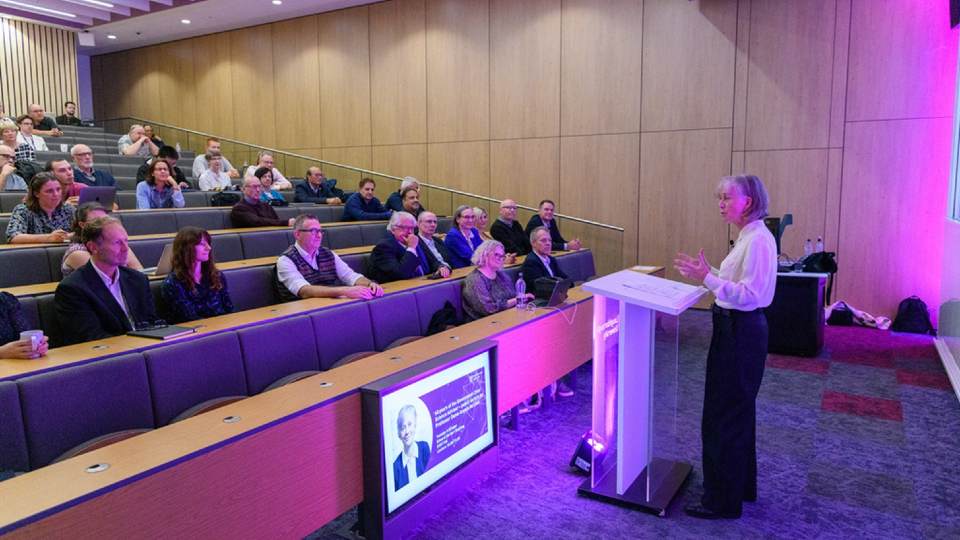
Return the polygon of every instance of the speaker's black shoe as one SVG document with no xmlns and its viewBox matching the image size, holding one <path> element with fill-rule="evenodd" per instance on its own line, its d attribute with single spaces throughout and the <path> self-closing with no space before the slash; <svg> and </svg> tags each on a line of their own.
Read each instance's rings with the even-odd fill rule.
<svg viewBox="0 0 960 540">
<path fill-rule="evenodd" d="M 686 506 L 684 510 L 686 514 L 692 517 L 703 519 L 738 519 L 741 514 L 739 513 L 727 513 L 715 511 L 706 507 L 699 503 L 693 503 Z"/>
</svg>

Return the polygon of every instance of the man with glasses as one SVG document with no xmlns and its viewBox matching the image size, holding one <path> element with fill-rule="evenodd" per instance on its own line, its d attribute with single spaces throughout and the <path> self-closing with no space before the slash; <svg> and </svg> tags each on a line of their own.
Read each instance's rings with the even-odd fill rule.
<svg viewBox="0 0 960 540">
<path fill-rule="evenodd" d="M 322 246 L 322 229 L 319 220 L 314 216 L 302 214 L 292 220 L 293 224 L 295 243 L 280 255 L 276 264 L 275 287 L 283 301 L 315 297 L 369 299 L 383 295 L 383 290 L 379 284 L 354 271 L 334 252 Z"/>
<path fill-rule="evenodd" d="M 4 145 L 0 145 L 0 191 L 27 191 L 27 185 L 25 181 L 21 176 L 17 174 L 15 164 L 15 151 Z"/>
<path fill-rule="evenodd" d="M 388 282 L 436 274 L 442 266 L 434 259 L 428 258 L 416 232 L 417 223 L 412 214 L 405 212 L 395 212 L 391 217 L 387 228 L 391 235 L 379 242 L 372 251 L 370 258 L 369 272 L 372 278 L 380 282 Z"/>
<path fill-rule="evenodd" d="M 115 187 L 116 181 L 111 173 L 103 170 L 94 169 L 94 155 L 92 149 L 88 146 L 84 144 L 77 144 L 72 147 L 70 152 L 74 162 L 74 177 L 76 181 L 89 186 L 108 187 Z"/>
<path fill-rule="evenodd" d="M 496 221 L 491 225 L 490 232 L 492 237 L 503 244 L 506 252 L 519 256 L 528 254 L 531 250 L 531 246 L 527 234 L 517 220 L 517 202 L 511 199 L 505 199 L 500 204 L 500 215 Z"/>
<path fill-rule="evenodd" d="M 243 186 L 243 198 L 232 207 L 231 214 L 231 219 L 233 226 L 238 228 L 247 227 L 278 226 L 293 225 L 294 218 L 287 220 L 280 219 L 274 209 L 268 204 L 260 200 L 261 185 L 259 179 L 253 176 L 249 176 L 244 179 Z"/>
</svg>

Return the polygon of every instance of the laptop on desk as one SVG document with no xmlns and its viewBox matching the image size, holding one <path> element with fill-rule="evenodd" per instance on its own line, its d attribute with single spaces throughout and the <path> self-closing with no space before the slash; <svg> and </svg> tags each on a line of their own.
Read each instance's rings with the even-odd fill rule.
<svg viewBox="0 0 960 540">
<path fill-rule="evenodd" d="M 112 186 L 87 186 L 81 190 L 79 195 L 78 204 L 83 204 L 89 202 L 96 202 L 100 204 L 109 211 L 112 209 L 116 196 L 116 187 Z"/>
<path fill-rule="evenodd" d="M 567 293 L 569 289 L 573 284 L 572 280 L 566 279 L 554 279 L 546 278 L 553 282 L 553 286 L 548 295 L 540 295 L 543 290 L 539 285 L 537 288 L 537 297 L 531 302 L 537 307 L 552 307 L 564 303 L 567 298 Z"/>
<path fill-rule="evenodd" d="M 151 267 L 145 268 L 141 271 L 148 276 L 163 276 L 169 274 L 172 270 L 172 243 L 164 245 L 157 267 Z"/>
</svg>

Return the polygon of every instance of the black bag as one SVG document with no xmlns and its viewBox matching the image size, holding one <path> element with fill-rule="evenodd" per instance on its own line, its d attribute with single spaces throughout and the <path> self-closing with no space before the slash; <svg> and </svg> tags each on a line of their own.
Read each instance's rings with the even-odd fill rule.
<svg viewBox="0 0 960 540">
<path fill-rule="evenodd" d="M 28 192 L 29 190 L 29 184 L 33 177 L 37 174 L 44 171 L 44 165 L 40 162 L 28 160 L 17 160 L 14 164 L 16 174 L 23 178 L 28 185 Z"/>
<path fill-rule="evenodd" d="M 214 194 L 210 198 L 210 205 L 216 207 L 233 206 L 241 200 L 240 194 L 220 191 Z"/>
<path fill-rule="evenodd" d="M 831 314 L 827 321 L 827 324 L 833 326 L 854 326 L 854 315 L 852 310 L 843 302 L 839 302 L 831 311 Z"/>
<path fill-rule="evenodd" d="M 812 253 L 803 260 L 803 271 L 813 273 L 824 273 L 829 274 L 828 282 L 825 293 L 825 303 L 830 303 L 832 295 L 832 288 L 834 276 L 838 269 L 834 252 L 821 252 Z"/>
<path fill-rule="evenodd" d="M 896 317 L 890 328 L 892 331 L 922 334 L 935 334 L 929 315 L 928 309 L 925 303 L 918 296 L 912 296 L 900 302 Z"/>
<path fill-rule="evenodd" d="M 284 199 L 269 199 L 268 204 L 273 207 L 285 207 L 289 205 L 289 203 Z"/>
<path fill-rule="evenodd" d="M 464 322 L 457 316 L 456 308 L 452 305 L 450 301 L 446 301 L 443 307 L 432 315 L 426 336 L 439 333 L 453 327 L 458 326 Z"/>
</svg>

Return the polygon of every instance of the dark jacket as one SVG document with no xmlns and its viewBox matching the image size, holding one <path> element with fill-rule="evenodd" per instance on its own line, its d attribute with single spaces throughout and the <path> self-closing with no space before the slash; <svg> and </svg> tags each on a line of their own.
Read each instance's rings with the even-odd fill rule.
<svg viewBox="0 0 960 540">
<path fill-rule="evenodd" d="M 403 455 L 401 452 L 397 457 L 393 464 L 395 488 L 396 492 L 408 484 L 410 480 L 407 470 L 403 465 Z M 430 449 L 428 443 L 421 441 L 416 441 L 418 448 L 418 456 L 416 462 L 416 469 L 418 477 L 426 471 L 429 462 L 430 454 Z"/>
<path fill-rule="evenodd" d="M 474 233 L 469 241 L 458 228 L 454 227 L 449 230 L 445 236 L 444 243 L 450 256 L 447 260 L 454 268 L 460 268 L 472 265 L 471 259 L 474 251 L 483 241 L 477 229 L 471 229 Z"/>
<path fill-rule="evenodd" d="M 391 193 L 386 201 L 385 206 L 388 209 L 396 211 L 404 211 L 402 204 L 401 192 L 399 190 Z"/>
<path fill-rule="evenodd" d="M 526 286 L 526 292 L 536 295 L 536 288 L 535 283 L 538 278 L 545 277 L 551 277 L 542 261 L 534 252 L 527 255 L 521 268 L 521 272 Z M 550 267 L 553 272 L 553 276 L 564 279 L 568 279 L 568 277 L 560 268 L 556 258 L 550 255 Z"/>
<path fill-rule="evenodd" d="M 567 242 L 562 236 L 559 231 L 556 219 L 552 219 L 548 229 L 550 233 L 552 242 L 552 250 L 557 251 L 563 251 Z M 543 222 L 539 215 L 533 215 L 529 221 L 525 229 L 525 232 L 528 237 L 535 228 L 544 226 Z"/>
<path fill-rule="evenodd" d="M 506 253 L 513 253 L 519 255 L 525 255 L 531 251 L 531 247 L 528 235 L 518 221 L 514 220 L 511 226 L 508 227 L 503 221 L 497 219 L 491 226 L 490 233 L 493 238 L 503 244 Z"/>
<path fill-rule="evenodd" d="M 114 187 L 116 184 L 116 180 L 110 172 L 98 169 L 93 169 L 95 181 L 91 183 L 86 176 L 78 168 L 74 167 L 74 177 L 77 182 L 90 186 L 107 187 Z"/>
<path fill-rule="evenodd" d="M 249 227 L 274 226 L 287 226 L 288 220 L 280 219 L 273 208 L 269 204 L 259 201 L 253 204 L 250 203 L 244 198 L 233 206 L 230 217 L 234 227 L 238 228 Z"/>
<path fill-rule="evenodd" d="M 417 256 L 410 252 L 391 235 L 378 243 L 372 251 L 369 263 L 369 277 L 375 281 L 383 283 L 432 274 L 439 266 L 434 257 L 428 259 L 423 248 L 418 243 L 417 250 Z M 433 258 L 433 265 L 429 262 Z"/>
<path fill-rule="evenodd" d="M 434 235 L 433 238 L 435 247 L 440 254 L 444 261 L 443 265 L 452 268 L 450 260 L 450 255 L 442 239 Z M 434 273 L 441 265 L 440 261 L 435 257 L 433 253 L 424 243 L 422 236 L 419 246 L 423 249 L 431 268 L 434 268 Z"/>
<path fill-rule="evenodd" d="M 330 180 L 326 180 L 319 185 L 319 190 L 314 190 L 308 181 L 299 182 L 295 182 L 295 193 L 294 202 L 306 202 L 320 204 L 327 204 L 327 199 L 332 198 L 340 198 L 333 189 L 333 185 Z"/>
<path fill-rule="evenodd" d="M 354 193 L 346 200 L 344 211 L 344 221 L 366 221 L 385 220 L 390 219 L 392 212 L 385 208 L 375 196 L 368 202 L 363 199 L 359 193 Z"/>
<path fill-rule="evenodd" d="M 60 115 L 55 118 L 56 122 L 59 126 L 82 126 L 82 121 L 77 116 L 69 117 L 66 115 Z"/>
<path fill-rule="evenodd" d="M 124 334 L 133 329 L 123 311 L 93 267 L 91 261 L 62 280 L 56 290 L 54 299 L 55 307 L 65 344 L 80 343 Z M 121 290 L 131 318 L 136 322 L 152 323 L 158 319 L 147 277 L 141 272 L 124 267 L 118 267 Z"/>
</svg>

